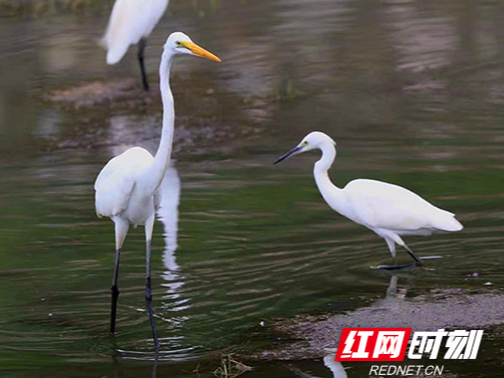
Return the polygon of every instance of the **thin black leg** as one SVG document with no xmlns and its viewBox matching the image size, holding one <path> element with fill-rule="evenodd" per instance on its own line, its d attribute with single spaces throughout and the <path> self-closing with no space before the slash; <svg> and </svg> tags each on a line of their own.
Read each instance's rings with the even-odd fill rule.
<svg viewBox="0 0 504 378">
<path fill-rule="evenodd" d="M 393 271 L 394 270 L 398 270 L 411 268 L 422 265 L 422 263 L 418 257 L 405 245 L 406 246 L 404 246 L 407 251 L 415 260 L 415 264 L 412 264 L 398 265 L 396 256 L 393 256 L 394 265 L 380 265 L 379 264 L 378 269 Z"/>
<path fill-rule="evenodd" d="M 409 255 L 415 260 L 415 265 L 418 266 L 422 266 L 423 264 L 420 258 L 405 244 L 404 246 Z"/>
<path fill-rule="evenodd" d="M 380 265 L 376 268 L 383 270 L 387 270 L 391 271 L 404 269 L 411 268 L 412 268 L 418 265 L 415 264 L 407 264 L 403 265 Z"/>
<path fill-rule="evenodd" d="M 111 291 L 111 312 L 110 327 L 110 331 L 111 335 L 115 335 L 116 325 L 116 320 L 117 306 L 118 298 L 120 293 L 118 287 L 118 279 L 120 260 L 121 250 L 116 248 L 115 254 L 115 258 L 113 278 L 112 282 Z"/>
<path fill-rule="evenodd" d="M 157 336 L 153 310 L 152 299 L 151 281 L 150 272 L 150 263 L 151 243 L 149 239 L 146 243 L 146 288 L 145 295 L 146 303 L 149 314 L 153 337 L 154 342 L 156 350 L 159 348 L 159 342 Z"/>
<path fill-rule="evenodd" d="M 143 88 L 147 91 L 149 91 L 149 86 L 145 69 L 144 58 L 144 53 L 146 45 L 146 40 L 142 38 L 139 42 L 138 47 L 138 60 L 139 62 L 142 79 Z"/>
</svg>

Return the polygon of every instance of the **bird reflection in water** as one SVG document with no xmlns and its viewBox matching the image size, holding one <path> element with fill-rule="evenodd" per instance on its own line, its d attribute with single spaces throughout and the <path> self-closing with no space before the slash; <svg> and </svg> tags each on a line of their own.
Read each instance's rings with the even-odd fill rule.
<svg viewBox="0 0 504 378">
<path fill-rule="evenodd" d="M 113 359 L 113 377 L 116 378 L 126 378 L 126 375 L 121 364 L 121 360 L 118 356 L 114 356 Z M 158 357 L 158 352 L 156 352 L 153 362 L 150 378 L 157 378 L 157 371 L 159 358 Z"/>
<path fill-rule="evenodd" d="M 386 291 L 386 295 L 384 299 L 382 299 L 376 303 L 376 306 L 381 307 L 391 307 L 400 304 L 405 299 L 407 292 L 407 288 L 398 286 L 399 274 L 391 274 L 390 281 Z M 324 352 L 328 353 L 323 359 L 324 366 L 328 368 L 332 373 L 334 378 L 348 378 L 348 376 L 344 366 L 339 361 L 335 361 L 335 358 L 337 350 L 336 348 L 326 348 Z M 307 373 L 293 366 L 285 366 L 301 378 L 321 378 Z"/>
<path fill-rule="evenodd" d="M 343 366 L 340 362 L 336 361 L 335 360 L 335 353 L 331 353 L 330 355 L 325 356 L 323 360 L 326 367 L 331 370 L 332 374 L 333 374 L 333 378 L 346 378 L 348 377 L 344 367 Z"/>
<path fill-rule="evenodd" d="M 181 184 L 177 169 L 171 163 L 158 190 L 161 196 L 160 206 L 157 212 L 158 218 L 163 224 L 164 228 L 165 248 L 162 258 L 166 271 L 161 275 L 165 282 L 161 285 L 166 289 L 166 294 L 163 298 L 165 311 L 178 312 L 185 310 L 189 307 L 188 303 L 189 299 L 180 298 L 180 291 L 183 286 L 185 277 L 180 273 L 180 267 L 177 263 L 175 253 L 178 247 L 178 208 L 180 200 Z M 175 317 L 171 316 L 162 320 L 180 328 L 180 324 L 185 321 L 186 316 Z"/>
<path fill-rule="evenodd" d="M 335 361 L 336 349 L 327 349 L 327 352 L 332 352 L 323 358 L 324 366 L 328 368 L 331 372 L 333 374 L 333 378 L 348 378 L 348 376 L 345 369 L 341 363 L 337 361 Z M 291 366 L 287 366 L 289 370 L 296 374 L 296 376 L 303 378 L 322 378 L 311 374 L 306 373 L 298 368 Z"/>
<path fill-rule="evenodd" d="M 407 289 L 404 287 L 399 288 L 398 285 L 398 275 L 396 274 L 392 274 L 391 276 L 389 285 L 387 289 L 386 295 L 386 299 L 401 299 L 401 300 L 405 298 L 407 293 Z"/>
<path fill-rule="evenodd" d="M 166 282 L 162 285 L 167 288 L 167 294 L 176 299 L 179 295 L 177 290 L 184 285 L 178 272 L 180 268 L 176 261 L 175 253 L 178 247 L 178 208 L 180 200 L 181 183 L 178 172 L 174 166 L 170 165 L 166 173 L 162 183 L 159 189 L 161 196 L 160 206 L 157 212 L 159 220 L 163 223 L 164 229 L 165 249 L 163 255 L 163 261 L 166 271 L 162 276 Z"/>
</svg>

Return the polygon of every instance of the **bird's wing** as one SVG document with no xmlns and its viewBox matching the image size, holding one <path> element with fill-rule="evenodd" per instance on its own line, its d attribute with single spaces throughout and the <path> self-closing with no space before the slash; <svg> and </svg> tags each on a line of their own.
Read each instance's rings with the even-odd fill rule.
<svg viewBox="0 0 504 378">
<path fill-rule="evenodd" d="M 130 45 L 138 43 L 142 37 L 148 36 L 163 15 L 168 5 L 168 0 L 116 0 L 109 21 L 106 31 L 102 39 L 102 44 L 108 49 L 107 60 L 107 64 L 114 64 L 120 61 L 127 51 Z"/>
<path fill-rule="evenodd" d="M 405 231 L 413 231 L 423 229 L 442 229 L 442 224 L 453 220 L 453 214 L 434 206 L 416 194 L 409 190 L 399 186 L 378 181 L 372 180 L 354 180 L 347 185 L 344 189 L 345 196 L 351 205 L 354 214 L 359 222 L 371 228 L 381 228 L 390 230 Z"/>
<path fill-rule="evenodd" d="M 132 193 L 133 193 L 138 175 L 143 172 L 152 163 L 153 157 L 149 152 L 141 148 L 136 147 L 128 150 L 122 154 L 110 160 L 101 171 L 98 176 L 95 183 L 95 206 L 98 217 L 108 216 L 109 217 L 115 216 L 123 212 L 127 207 Z"/>
</svg>

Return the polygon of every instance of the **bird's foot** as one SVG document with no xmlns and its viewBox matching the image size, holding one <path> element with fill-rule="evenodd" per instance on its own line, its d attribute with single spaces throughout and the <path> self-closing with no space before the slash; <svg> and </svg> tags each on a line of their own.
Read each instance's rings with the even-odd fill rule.
<svg viewBox="0 0 504 378">
<path fill-rule="evenodd" d="M 422 261 L 427 260 L 432 260 L 444 258 L 441 256 L 426 256 L 422 257 L 417 257 L 416 263 L 400 265 L 399 264 L 391 265 L 380 265 L 375 268 L 375 269 L 388 270 L 395 270 L 410 269 L 421 266 L 423 265 Z"/>
<path fill-rule="evenodd" d="M 376 269 L 387 270 L 394 270 L 411 269 L 416 267 L 419 265 L 414 263 L 414 264 L 395 265 L 380 265 L 376 267 Z"/>
<path fill-rule="evenodd" d="M 430 260 L 441 259 L 444 257 L 442 256 L 426 256 L 422 257 L 419 257 L 421 261 L 422 260 Z"/>
</svg>

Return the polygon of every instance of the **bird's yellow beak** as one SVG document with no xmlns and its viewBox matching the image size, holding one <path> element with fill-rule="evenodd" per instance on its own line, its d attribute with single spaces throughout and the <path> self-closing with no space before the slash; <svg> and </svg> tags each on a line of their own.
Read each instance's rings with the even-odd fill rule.
<svg viewBox="0 0 504 378">
<path fill-rule="evenodd" d="M 221 62 L 221 59 L 219 58 L 215 55 L 195 44 L 191 42 L 182 42 L 185 47 L 193 53 L 198 56 L 212 60 L 217 62 Z"/>
</svg>

